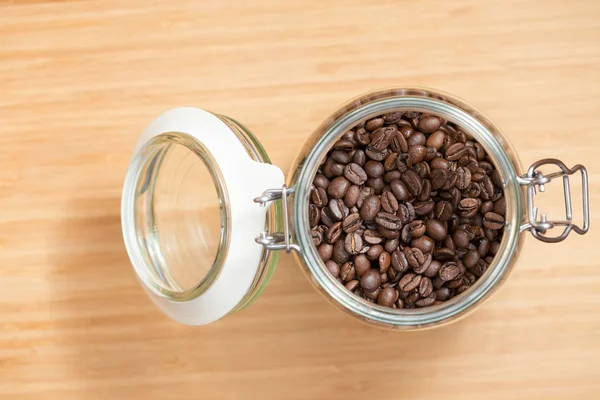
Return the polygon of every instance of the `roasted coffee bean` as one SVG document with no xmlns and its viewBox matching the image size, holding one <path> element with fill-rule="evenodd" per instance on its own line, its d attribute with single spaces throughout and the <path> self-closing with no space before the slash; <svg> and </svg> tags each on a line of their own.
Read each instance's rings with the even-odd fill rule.
<svg viewBox="0 0 600 400">
<path fill-rule="evenodd" d="M 352 185 L 348 190 L 344 196 L 343 200 L 345 205 L 349 208 L 356 206 L 360 195 L 360 186 L 354 185 Z"/>
<path fill-rule="evenodd" d="M 360 285 L 364 290 L 368 292 L 372 292 L 378 289 L 381 283 L 381 279 L 380 274 L 376 269 L 370 269 L 363 273 L 360 279 Z"/>
<path fill-rule="evenodd" d="M 333 250 L 333 246 L 332 245 L 327 243 L 322 243 L 318 248 L 318 252 L 321 259 L 321 260 L 325 262 L 331 259 L 332 257 Z"/>
<path fill-rule="evenodd" d="M 431 238 L 435 240 L 440 241 L 444 240 L 448 236 L 447 228 L 446 224 L 435 219 L 429 219 L 426 223 L 427 233 Z"/>
<path fill-rule="evenodd" d="M 422 161 L 425 157 L 427 153 L 426 147 L 425 147 L 421 145 L 414 145 L 409 148 L 408 154 L 407 165 L 409 168 L 418 163 Z"/>
<path fill-rule="evenodd" d="M 393 305 L 396 301 L 398 298 L 398 294 L 397 290 L 392 287 L 383 288 L 377 299 L 377 303 L 383 306 L 387 306 L 389 307 Z"/>
<path fill-rule="evenodd" d="M 480 255 L 478 251 L 474 250 L 469 250 L 465 255 L 463 258 L 463 262 L 465 266 L 466 267 L 470 269 L 474 267 L 480 259 Z"/>
<path fill-rule="evenodd" d="M 395 214 L 398 210 L 398 202 L 395 196 L 392 192 L 388 191 L 384 191 L 381 196 L 381 206 L 385 212 Z"/>
<path fill-rule="evenodd" d="M 454 259 L 456 255 L 456 251 L 452 249 L 444 247 L 440 247 L 442 248 L 438 248 L 433 251 L 433 256 L 436 260 L 444 262 L 447 261 L 452 260 Z"/>
<path fill-rule="evenodd" d="M 405 272 L 409 267 L 408 261 L 405 254 L 399 249 L 398 249 L 392 253 L 390 257 L 391 263 L 393 269 L 401 273 Z"/>
<path fill-rule="evenodd" d="M 460 270 L 458 266 L 455 262 L 445 262 L 441 267 L 439 271 L 439 276 L 442 280 L 447 282 L 452 280 L 458 277 L 460 273 Z"/>
<path fill-rule="evenodd" d="M 366 184 L 369 186 L 374 190 L 374 194 L 379 195 L 381 194 L 385 185 L 383 180 L 380 176 L 379 178 L 368 178 Z"/>
<path fill-rule="evenodd" d="M 315 205 L 310 203 L 309 208 L 309 223 L 311 228 L 315 227 L 318 223 L 320 220 L 320 212 L 319 208 Z"/>
<path fill-rule="evenodd" d="M 454 124 L 438 117 L 414 111 L 392 111 L 360 123 L 344 133 L 322 161 L 311 188 L 308 217 L 312 240 L 328 271 L 349 290 L 370 302 L 393 308 L 425 307 L 438 304 L 466 291 L 484 274 L 499 250 L 505 224 L 506 204 L 500 175 L 481 146 Z"/>
<path fill-rule="evenodd" d="M 415 213 L 414 206 L 410 203 L 402 203 L 404 204 L 399 204 L 399 208 L 397 214 L 397 215 L 401 220 L 403 224 L 405 224 L 415 220 L 416 216 L 416 211 Z"/>
<path fill-rule="evenodd" d="M 322 231 L 315 229 L 314 228 L 311 232 L 312 241 L 315 246 L 318 246 L 322 244 L 323 240 L 323 235 Z"/>
<path fill-rule="evenodd" d="M 440 261 L 436 260 L 432 260 L 429 265 L 428 267 L 423 274 L 426 277 L 431 279 L 435 278 L 438 274 L 438 272 L 442 265 Z"/>
<path fill-rule="evenodd" d="M 365 221 L 373 221 L 377 215 L 380 211 L 381 207 L 381 202 L 379 197 L 375 195 L 370 195 L 372 196 L 367 197 L 363 203 L 360 209 L 360 214 L 361 218 Z"/>
<path fill-rule="evenodd" d="M 451 217 L 453 213 L 453 208 L 450 202 L 449 202 L 445 200 L 440 200 L 435 206 L 434 211 L 434 215 L 436 219 L 443 222 L 448 221 Z"/>
<path fill-rule="evenodd" d="M 335 150 L 336 151 L 332 151 L 331 156 L 332 159 L 341 164 L 347 164 L 351 162 L 352 157 L 350 153 L 345 151 Z"/>
<path fill-rule="evenodd" d="M 420 145 L 423 146 L 426 144 L 426 138 L 424 134 L 420 132 L 414 132 L 407 140 L 409 147 L 414 146 Z"/>
<path fill-rule="evenodd" d="M 504 225 L 504 218 L 500 215 L 493 212 L 489 212 L 484 215 L 483 220 L 483 226 L 489 229 L 493 230 L 497 230 L 501 229 Z"/>
<path fill-rule="evenodd" d="M 332 259 L 341 265 L 350 260 L 351 255 L 345 250 L 345 246 L 344 241 L 340 240 L 338 240 L 333 246 Z"/>
<path fill-rule="evenodd" d="M 354 292 L 359 286 L 359 281 L 357 280 L 351 280 L 346 283 L 345 288 L 351 292 Z"/>
<path fill-rule="evenodd" d="M 345 206 L 341 199 L 331 199 L 328 205 L 329 210 L 329 214 L 331 217 L 333 221 L 339 221 L 343 219 L 345 215 L 344 216 L 345 212 L 344 208 Z"/>
<path fill-rule="evenodd" d="M 348 253 L 355 255 L 359 254 L 362 249 L 363 245 L 363 240 L 362 240 L 361 236 L 356 233 L 351 233 L 346 235 L 345 240 L 345 248 Z"/>
<path fill-rule="evenodd" d="M 446 301 L 447 300 L 452 296 L 452 290 L 446 287 L 442 287 L 442 288 L 435 290 L 434 295 L 435 293 L 436 300 L 442 301 Z"/>
<path fill-rule="evenodd" d="M 350 186 L 350 182 L 345 177 L 339 176 L 334 179 L 330 184 L 327 189 L 327 193 L 330 198 L 335 199 L 339 199 L 343 198 Z"/>
<path fill-rule="evenodd" d="M 336 222 L 329 228 L 325 236 L 328 243 L 333 244 L 339 240 L 342 234 L 342 226 L 341 228 L 342 223 L 340 222 Z"/>
<path fill-rule="evenodd" d="M 429 237 L 427 236 L 423 236 L 418 238 L 413 239 L 410 243 L 411 246 L 419 249 L 424 253 L 432 253 L 435 247 L 435 241 Z"/>
<path fill-rule="evenodd" d="M 316 187 L 312 190 L 311 195 L 311 199 L 312 203 L 318 207 L 322 207 L 326 205 L 328 203 L 328 199 L 326 191 L 321 187 Z"/>
<path fill-rule="evenodd" d="M 436 295 L 432 293 L 427 297 L 419 298 L 416 302 L 415 300 L 415 305 L 418 307 L 427 307 L 433 305 L 436 301 Z"/>
<path fill-rule="evenodd" d="M 402 201 L 407 201 L 410 197 L 411 195 L 408 188 L 405 183 L 400 180 L 395 180 L 390 182 L 390 188 L 397 200 Z"/>
<path fill-rule="evenodd" d="M 399 289 L 405 292 L 409 292 L 419 287 L 422 277 L 419 275 L 412 273 L 406 273 L 400 280 L 398 284 Z"/>
<path fill-rule="evenodd" d="M 458 205 L 459 216 L 470 218 L 474 216 L 478 211 L 480 206 L 481 200 L 474 198 L 465 198 L 460 201 Z"/>
<path fill-rule="evenodd" d="M 414 203 L 414 209 L 416 214 L 420 216 L 422 216 L 427 215 L 433 211 L 434 207 L 434 202 L 430 199 L 426 201 L 418 201 Z"/>
<path fill-rule="evenodd" d="M 362 219 L 361 221 L 360 216 L 358 213 L 354 213 L 349 215 L 343 220 L 342 227 L 343 231 L 349 234 L 355 232 L 360 228 L 362 224 Z"/>
<path fill-rule="evenodd" d="M 384 238 L 389 240 L 392 239 L 397 239 L 401 236 L 399 230 L 393 230 L 387 229 L 380 225 L 377 228 L 377 230 L 381 235 Z"/>
<path fill-rule="evenodd" d="M 429 115 L 430 116 L 425 116 L 421 117 L 417 125 L 417 129 L 422 132 L 427 134 L 432 133 L 438 130 L 441 124 L 441 120 L 438 117 Z"/>
<path fill-rule="evenodd" d="M 379 244 L 375 245 L 371 245 L 366 254 L 368 260 L 373 261 L 377 260 L 381 254 L 384 250 L 383 248 L 384 247 Z"/>
<path fill-rule="evenodd" d="M 344 282 L 348 282 L 354 280 L 356 276 L 356 272 L 355 268 L 354 263 L 350 262 L 347 262 L 342 265 L 340 272 L 340 277 Z"/>
<path fill-rule="evenodd" d="M 428 137 L 426 142 L 426 146 L 436 148 L 434 149 L 439 150 L 442 146 L 444 142 L 445 133 L 440 130 L 438 130 L 434 132 Z"/>
<path fill-rule="evenodd" d="M 328 179 L 322 174 L 318 174 L 313 181 L 314 186 L 316 187 L 320 187 L 324 189 L 328 189 L 327 188 L 330 183 L 329 179 Z"/>
<path fill-rule="evenodd" d="M 354 163 L 349 163 L 345 168 L 344 172 L 344 176 L 352 183 L 356 185 L 362 185 L 368 178 L 366 173 L 364 169 L 358 164 Z"/>
<path fill-rule="evenodd" d="M 397 230 L 401 229 L 402 225 L 401 219 L 393 213 L 379 212 L 375 218 L 375 222 L 382 227 L 389 230 Z"/>
<path fill-rule="evenodd" d="M 375 118 L 368 121 L 365 126 L 366 130 L 370 131 L 374 131 L 380 128 L 384 125 L 385 120 L 383 118 L 379 117 Z"/>
<path fill-rule="evenodd" d="M 402 176 L 402 182 L 404 182 L 409 193 L 415 196 L 419 194 L 422 188 L 422 179 L 415 171 L 408 169 Z M 401 200 L 403 199 L 398 199 Z"/>
<path fill-rule="evenodd" d="M 380 273 L 385 273 L 388 269 L 390 267 L 391 261 L 391 257 L 389 253 L 385 251 L 383 251 L 378 258 L 378 262 L 379 268 Z"/>
<path fill-rule="evenodd" d="M 340 275 L 340 265 L 335 262 L 331 260 L 328 261 L 324 263 L 328 271 L 336 278 Z"/>
</svg>

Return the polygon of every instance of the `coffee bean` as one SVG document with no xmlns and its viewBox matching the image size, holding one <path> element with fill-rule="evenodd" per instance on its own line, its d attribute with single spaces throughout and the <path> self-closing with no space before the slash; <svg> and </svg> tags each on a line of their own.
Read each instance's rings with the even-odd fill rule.
<svg viewBox="0 0 600 400">
<path fill-rule="evenodd" d="M 332 259 L 341 265 L 349 261 L 351 256 L 345 249 L 345 244 L 343 240 L 338 240 L 333 246 L 333 250 L 331 259 Z"/>
<path fill-rule="evenodd" d="M 381 235 L 383 238 L 388 239 L 397 239 L 401 236 L 399 230 L 392 229 L 392 230 L 382 227 L 384 226 L 378 225 L 377 230 Z"/>
<path fill-rule="evenodd" d="M 318 252 L 321 259 L 321 260 L 325 262 L 330 260 L 332 257 L 333 250 L 333 246 L 330 244 L 326 243 L 319 245 Z"/>
<path fill-rule="evenodd" d="M 391 254 L 390 258 L 393 269 L 401 273 L 406 271 L 409 267 L 408 261 L 405 254 L 399 249 L 398 249 Z"/>
<path fill-rule="evenodd" d="M 315 205 L 310 203 L 309 208 L 309 223 L 311 228 L 315 227 L 318 223 L 320 220 L 320 212 L 319 208 Z"/>
<path fill-rule="evenodd" d="M 385 251 L 383 251 L 378 258 L 378 262 L 379 268 L 380 273 L 385 273 L 388 269 L 391 263 L 391 257 L 389 253 Z"/>
<path fill-rule="evenodd" d="M 340 265 L 331 260 L 328 261 L 324 263 L 329 272 L 336 278 L 340 275 Z"/>
<path fill-rule="evenodd" d="M 426 146 L 436 148 L 434 149 L 438 150 L 442 147 L 444 140 L 445 134 L 442 130 L 438 130 L 434 132 L 427 138 L 426 145 Z"/>
<path fill-rule="evenodd" d="M 398 238 L 396 239 L 390 239 L 385 241 L 384 246 L 385 251 L 389 252 L 390 254 L 394 252 L 398 247 L 400 243 L 399 239 Z"/>
<path fill-rule="evenodd" d="M 402 133 L 401 131 L 397 131 L 391 136 L 389 146 L 395 153 L 406 153 L 408 150 L 408 145 L 407 141 L 405 137 Z"/>
<path fill-rule="evenodd" d="M 423 236 L 418 238 L 413 239 L 410 243 L 411 246 L 417 248 L 423 252 L 424 253 L 430 253 L 434 250 L 435 246 L 435 241 L 429 237 L 427 236 Z"/>
<path fill-rule="evenodd" d="M 464 217 L 471 218 L 477 213 L 480 206 L 481 200 L 474 198 L 465 198 L 460 201 L 458 207 L 459 215 Z"/>
<path fill-rule="evenodd" d="M 506 212 L 506 201 L 504 197 L 501 197 L 501 198 L 494 202 L 492 210 L 489 210 L 501 216 L 504 216 Z M 483 211 L 481 213 L 485 214 Z"/>
<path fill-rule="evenodd" d="M 500 242 L 492 242 L 490 245 L 489 254 L 493 255 L 493 256 L 497 254 L 500 247 Z"/>
<path fill-rule="evenodd" d="M 440 200 L 435 206 L 434 211 L 434 215 L 436 219 L 443 222 L 448 221 L 451 217 L 453 213 L 453 208 L 450 202 L 449 202 L 445 200 Z"/>
<path fill-rule="evenodd" d="M 504 225 L 504 218 L 500 215 L 493 212 L 489 212 L 484 215 L 483 220 L 483 226 L 489 229 L 493 230 L 497 230 L 501 229 Z"/>
<path fill-rule="evenodd" d="M 362 185 L 368 178 L 366 173 L 364 169 L 358 164 L 354 163 L 350 163 L 345 167 L 344 174 L 345 178 L 355 185 Z"/>
<path fill-rule="evenodd" d="M 438 168 L 433 170 L 432 170 L 430 174 L 430 178 L 433 191 L 439 189 L 444 186 L 448 178 L 449 173 L 447 169 Z"/>
<path fill-rule="evenodd" d="M 318 207 L 322 207 L 326 205 L 328 202 L 328 198 L 325 190 L 321 187 L 315 187 L 313 191 L 312 189 L 311 195 L 311 199 L 312 203 Z"/>
<path fill-rule="evenodd" d="M 458 266 L 455 262 L 445 262 L 441 267 L 439 271 L 439 276 L 442 280 L 447 282 L 452 280 L 458 277 L 460 273 L 460 270 Z"/>
<path fill-rule="evenodd" d="M 466 189 L 470 186 L 471 182 L 471 173 L 467 168 L 463 167 L 458 167 L 455 173 L 456 173 L 456 181 L 455 185 L 457 189 L 462 190 Z"/>
<path fill-rule="evenodd" d="M 408 292 L 419 287 L 422 278 L 421 275 L 419 275 L 412 273 L 406 273 L 400 280 L 398 284 L 399 289 L 403 291 Z"/>
<path fill-rule="evenodd" d="M 396 302 L 396 301 L 398 297 L 398 292 L 392 287 L 387 287 L 382 290 L 377 299 L 377 303 L 383 306 L 385 306 L 389 307 Z"/>
<path fill-rule="evenodd" d="M 331 158 L 337 162 L 344 165 L 350 163 L 352 157 L 350 153 L 345 151 L 336 150 L 331 152 Z"/>
<path fill-rule="evenodd" d="M 368 145 L 370 142 L 370 133 L 366 131 L 365 127 L 361 127 L 357 129 L 356 130 L 354 137 L 357 144 L 364 146 Z"/>
<path fill-rule="evenodd" d="M 438 274 L 438 272 L 441 267 L 442 263 L 436 260 L 432 260 L 429 265 L 428 267 L 423 274 L 425 277 L 430 278 L 435 278 Z"/>
<path fill-rule="evenodd" d="M 434 295 L 435 293 L 436 300 L 442 301 L 446 301 L 447 300 L 452 296 L 452 290 L 446 287 L 442 287 L 442 288 L 435 290 Z"/>
<path fill-rule="evenodd" d="M 356 276 L 360 279 L 364 273 L 365 272 L 370 269 L 371 265 L 369 260 L 366 255 L 362 254 L 359 254 L 354 260 L 354 264 Z"/>
<path fill-rule="evenodd" d="M 417 307 L 426 307 L 430 306 L 434 304 L 436 300 L 436 295 L 432 293 L 427 297 L 421 298 L 414 302 Z"/>
<path fill-rule="evenodd" d="M 381 206 L 386 213 L 391 213 L 395 214 L 398 210 L 398 202 L 395 196 L 392 192 L 388 191 L 384 191 L 381 196 Z"/>
<path fill-rule="evenodd" d="M 329 197 L 335 199 L 339 199 L 343 198 L 350 186 L 350 182 L 345 177 L 339 176 L 334 179 L 330 184 L 327 189 L 327 193 Z"/>
<path fill-rule="evenodd" d="M 361 166 L 362 166 L 365 164 L 366 160 L 366 156 L 365 152 L 361 149 L 355 151 L 353 156 L 352 158 L 352 162 L 353 162 Z"/>
<path fill-rule="evenodd" d="M 343 200 L 346 207 L 351 208 L 357 205 L 360 193 L 360 186 L 354 185 L 352 185 L 348 190 L 344 196 Z"/>
<path fill-rule="evenodd" d="M 339 240 L 342 234 L 342 226 L 341 228 L 342 223 L 340 222 L 336 222 L 330 227 L 325 236 L 328 243 L 333 244 Z"/>
<path fill-rule="evenodd" d="M 349 215 L 343 220 L 342 227 L 343 231 L 347 233 L 351 233 L 355 232 L 359 229 L 362 224 L 362 219 L 361 221 L 360 216 L 358 213 L 354 213 Z"/>
<path fill-rule="evenodd" d="M 359 254 L 363 246 L 363 242 L 361 236 L 356 233 L 351 233 L 345 236 L 345 248 L 348 253 L 355 255 Z"/>
<path fill-rule="evenodd" d="M 409 168 L 414 165 L 422 161 L 427 153 L 426 147 L 425 147 L 421 145 L 414 145 L 409 148 L 408 154 L 407 165 Z"/>
<path fill-rule="evenodd" d="M 396 169 L 397 165 L 398 153 L 393 153 L 389 154 L 385 159 L 383 163 L 385 173 Z"/>
<path fill-rule="evenodd" d="M 354 292 L 359 286 L 359 281 L 357 280 L 351 280 L 346 283 L 345 288 L 351 292 Z"/>
<path fill-rule="evenodd" d="M 480 255 L 478 251 L 474 250 L 469 250 L 465 255 L 463 258 L 463 262 L 466 267 L 470 269 L 474 267 L 480 259 Z"/>
<path fill-rule="evenodd" d="M 403 174 L 401 179 L 405 183 L 406 187 L 410 194 L 415 195 L 415 196 L 419 194 L 422 188 L 422 180 L 420 176 L 414 171 L 409 169 Z"/>
<path fill-rule="evenodd" d="M 440 241 L 444 240 L 447 236 L 448 232 L 447 231 L 447 226 L 442 222 L 438 220 L 434 219 L 429 219 L 426 224 L 427 229 L 427 233 L 432 239 Z"/>
<path fill-rule="evenodd" d="M 351 262 L 347 262 L 342 265 L 340 272 L 340 277 L 344 282 L 348 282 L 354 280 L 356 276 L 356 272 L 354 264 Z"/>
<path fill-rule="evenodd" d="M 389 184 L 390 183 L 393 181 L 401 179 L 402 175 L 402 173 L 401 172 L 397 170 L 393 170 L 384 174 L 383 179 L 384 182 Z"/>
<path fill-rule="evenodd" d="M 395 180 L 391 182 L 390 183 L 390 188 L 397 200 L 402 201 L 407 201 L 410 197 L 410 193 L 405 183 L 400 180 Z"/>
<path fill-rule="evenodd" d="M 409 146 L 415 146 L 419 145 L 424 146 L 426 143 L 426 138 L 424 134 L 420 132 L 414 132 L 407 140 L 407 142 Z"/>
<path fill-rule="evenodd" d="M 322 231 L 316 229 L 312 229 L 314 230 L 311 230 L 311 235 L 312 241 L 315 246 L 318 246 L 322 244 L 323 240 L 323 235 Z"/>
<path fill-rule="evenodd" d="M 371 131 L 373 131 L 380 128 L 384 125 L 385 120 L 381 117 L 377 117 L 372 119 L 367 122 L 365 126 L 366 130 Z"/>
<path fill-rule="evenodd" d="M 368 250 L 366 254 L 368 260 L 373 261 L 377 260 L 383 251 L 384 251 L 383 246 L 379 245 L 381 244 L 375 244 L 377 245 L 372 245 Z"/>
<path fill-rule="evenodd" d="M 399 121 L 402 117 L 404 113 L 399 111 L 394 111 L 396 112 L 391 112 L 384 115 L 383 118 L 386 124 L 393 124 Z"/>
<path fill-rule="evenodd" d="M 379 177 L 380 178 L 368 178 L 366 184 L 369 186 L 374 190 L 374 194 L 379 195 L 383 191 L 384 183 L 383 179 Z"/>
<path fill-rule="evenodd" d="M 486 272 L 488 266 L 486 262 L 485 261 L 480 259 L 474 267 L 469 270 L 475 275 L 475 276 L 480 277 Z"/>
<path fill-rule="evenodd" d="M 438 130 L 441 124 L 441 120 L 435 116 L 423 116 L 419 121 L 417 125 L 417 129 L 422 132 L 427 134 L 432 133 Z"/>
<path fill-rule="evenodd" d="M 414 203 L 414 207 L 416 215 L 422 216 L 426 215 L 432 212 L 434 208 L 434 204 L 432 200 L 430 199 L 431 200 L 423 201 L 418 201 Z"/>
<path fill-rule="evenodd" d="M 367 197 L 363 203 L 360 209 L 360 214 L 361 218 L 365 221 L 373 221 L 379 212 L 380 212 L 381 206 L 380 198 L 376 195 L 372 195 Z"/>
<path fill-rule="evenodd" d="M 394 126 L 386 126 L 388 127 L 383 127 L 376 130 L 371 134 L 371 142 L 370 146 L 374 149 L 378 151 L 382 151 L 387 148 L 393 135 L 397 132 L 397 128 Z"/>
<path fill-rule="evenodd" d="M 397 230 L 401 229 L 402 225 L 400 218 L 394 214 L 383 212 L 379 212 L 375 218 L 375 222 L 384 228 L 390 230 Z"/>
<path fill-rule="evenodd" d="M 381 283 L 381 279 L 380 274 L 376 269 L 370 269 L 363 273 L 360 279 L 360 285 L 364 290 L 368 292 L 372 292 L 378 289 Z"/>
<path fill-rule="evenodd" d="M 430 166 L 432 171 L 436 169 L 440 169 L 449 170 L 450 166 L 450 162 L 444 158 L 440 157 L 437 157 L 432 160 L 431 161 Z"/>
<path fill-rule="evenodd" d="M 344 208 L 345 206 L 342 200 L 338 199 L 331 199 L 328 206 L 329 210 L 329 215 L 332 219 L 334 221 L 339 221 L 343 219 L 345 215 L 345 210 Z"/>
<path fill-rule="evenodd" d="M 416 217 L 416 213 L 414 209 L 414 206 L 410 203 L 402 203 L 404 204 L 399 204 L 399 208 L 397 214 L 397 215 L 401 220 L 403 224 L 409 223 L 409 222 L 413 221 Z"/>
<path fill-rule="evenodd" d="M 456 251 L 452 249 L 444 247 L 440 247 L 442 248 L 438 248 L 433 251 L 433 257 L 437 260 L 444 262 L 447 261 L 452 260 L 454 259 L 456 255 Z"/>
<path fill-rule="evenodd" d="M 324 189 L 328 189 L 327 188 L 330 183 L 329 179 L 328 179 L 322 174 L 317 174 L 314 180 L 313 181 L 313 185 L 314 183 L 315 187 L 320 187 Z"/>
</svg>

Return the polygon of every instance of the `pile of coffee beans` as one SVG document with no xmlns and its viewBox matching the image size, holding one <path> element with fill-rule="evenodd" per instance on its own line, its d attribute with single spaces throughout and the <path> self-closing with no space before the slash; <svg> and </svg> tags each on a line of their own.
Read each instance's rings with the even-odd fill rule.
<svg viewBox="0 0 600 400">
<path fill-rule="evenodd" d="M 504 229 L 506 206 L 500 176 L 482 146 L 467 135 L 456 125 L 436 116 L 409 111 L 397 111 L 378 116 L 357 125 L 336 142 L 323 161 L 313 182 L 308 212 L 314 245 L 329 272 L 350 291 L 368 301 L 395 308 L 425 307 L 441 303 L 468 290 L 486 271 L 498 250 Z"/>
</svg>

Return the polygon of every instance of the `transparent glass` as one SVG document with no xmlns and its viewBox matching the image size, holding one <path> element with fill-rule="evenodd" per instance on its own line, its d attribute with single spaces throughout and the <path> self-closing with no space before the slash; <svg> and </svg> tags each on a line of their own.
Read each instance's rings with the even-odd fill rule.
<svg viewBox="0 0 600 400">
<path fill-rule="evenodd" d="M 230 224 L 227 188 L 216 161 L 202 143 L 186 134 L 171 132 L 156 137 L 145 144 L 132 161 L 125 182 L 123 215 L 125 237 L 134 268 L 146 287 L 155 293 L 172 301 L 187 302 L 203 294 L 220 273 L 229 250 L 229 240 Z M 273 273 L 279 254 L 264 249 L 257 273 L 248 291 L 232 312 L 249 305 L 263 290 Z M 268 156 L 256 139 L 244 126 L 227 117 L 214 114 L 228 126 L 255 162 L 270 163 Z M 277 204 L 267 211 L 264 230 L 270 232 L 279 230 L 282 217 L 281 205 Z"/>
<path fill-rule="evenodd" d="M 516 180 L 521 173 L 520 162 L 498 127 L 476 109 L 449 95 L 429 89 L 395 88 L 367 93 L 344 104 L 323 123 L 304 144 L 288 176 L 288 186 L 295 187 L 290 216 L 294 241 L 300 246 L 301 250 L 296 256 L 305 273 L 318 290 L 336 307 L 364 322 L 386 328 L 408 330 L 437 326 L 454 321 L 472 311 L 491 295 L 508 276 L 514 266 L 522 245 L 520 230 L 525 212 L 525 192 Z M 308 219 L 308 207 L 311 183 L 326 153 L 343 134 L 360 122 L 383 113 L 403 110 L 413 110 L 437 115 L 455 123 L 482 145 L 492 159 L 502 178 L 507 207 L 505 232 L 498 252 L 485 274 L 467 291 L 442 304 L 422 309 L 393 309 L 373 304 L 352 294 L 327 271 L 313 244 Z"/>
</svg>

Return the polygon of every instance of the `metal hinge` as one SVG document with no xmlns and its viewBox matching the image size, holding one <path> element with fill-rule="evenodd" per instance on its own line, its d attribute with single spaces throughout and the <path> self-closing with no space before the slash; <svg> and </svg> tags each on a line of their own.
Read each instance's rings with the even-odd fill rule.
<svg viewBox="0 0 600 400">
<path fill-rule="evenodd" d="M 287 188 L 284 184 L 281 189 L 270 189 L 264 192 L 261 196 L 254 199 L 254 202 L 258 203 L 263 207 L 265 207 L 277 199 L 282 199 L 284 226 L 284 232 L 272 232 L 262 231 L 255 241 L 263 246 L 266 250 L 285 250 L 288 254 L 292 249 L 300 253 L 300 247 L 296 244 L 291 243 L 291 238 L 290 234 L 288 210 L 288 196 L 294 192 L 294 188 Z"/>
<path fill-rule="evenodd" d="M 526 175 L 517 178 L 518 183 L 527 187 L 527 204 L 529 221 L 521 226 L 521 231 L 529 230 L 534 237 L 544 242 L 554 243 L 564 240 L 572 230 L 581 235 L 586 233 L 589 228 L 589 205 L 588 182 L 587 170 L 581 165 L 577 165 L 570 169 L 562 162 L 556 159 L 544 159 L 536 162 L 530 166 Z M 538 209 L 534 204 L 534 197 L 537 193 L 537 188 L 541 192 L 545 192 L 545 185 L 556 178 L 562 178 L 563 183 L 565 206 L 565 220 L 552 221 L 547 219 L 547 214 L 543 213 L 539 214 Z M 583 227 L 580 227 L 572 222 L 572 209 L 569 176 L 578 172 L 580 170 L 582 177 L 583 221 Z M 546 175 L 537 170 L 540 166 L 551 164 L 558 166 L 561 170 Z M 546 236 L 547 231 L 558 226 L 563 226 L 564 230 L 560 235 L 552 237 Z"/>
</svg>

